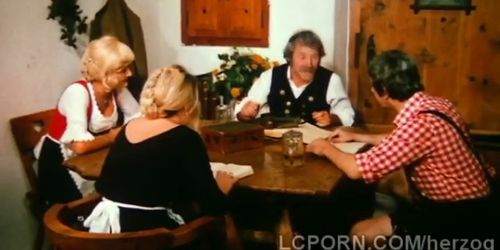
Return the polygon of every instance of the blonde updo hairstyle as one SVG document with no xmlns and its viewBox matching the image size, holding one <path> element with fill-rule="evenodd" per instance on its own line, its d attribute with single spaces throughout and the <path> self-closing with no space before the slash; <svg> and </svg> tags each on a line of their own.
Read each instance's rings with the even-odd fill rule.
<svg viewBox="0 0 500 250">
<path fill-rule="evenodd" d="M 125 44 L 119 41 L 116 37 L 110 36 L 104 36 L 100 38 L 92 41 L 88 45 L 81 59 L 81 66 L 82 74 L 88 82 L 101 81 L 107 88 L 114 89 L 118 83 L 111 78 L 113 73 L 117 72 L 129 66 L 131 62 L 133 62 L 135 58 L 134 54 L 130 48 Z"/>
<path fill-rule="evenodd" d="M 183 112 L 191 117 L 190 121 L 188 125 L 195 129 L 199 123 L 200 103 L 198 98 L 197 79 L 193 76 L 186 72 L 184 68 L 178 65 L 162 68 L 155 71 L 150 75 L 143 88 L 140 99 L 141 110 L 145 117 L 149 119 L 168 118 Z"/>
</svg>

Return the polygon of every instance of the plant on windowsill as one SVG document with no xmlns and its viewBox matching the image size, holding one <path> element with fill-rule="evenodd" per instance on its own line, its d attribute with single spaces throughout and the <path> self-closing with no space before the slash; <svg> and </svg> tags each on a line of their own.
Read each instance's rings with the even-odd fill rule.
<svg viewBox="0 0 500 250">
<path fill-rule="evenodd" d="M 87 16 L 81 16 L 82 12 L 79 5 L 77 4 L 77 0 L 51 0 L 51 4 L 48 6 L 49 12 L 47 19 L 52 19 L 57 21 L 61 27 L 61 33 L 60 39 L 64 41 L 64 43 L 76 49 L 77 47 L 75 35 L 86 33 L 87 29 Z"/>
<path fill-rule="evenodd" d="M 275 63 L 268 62 L 270 60 L 254 52 L 247 48 L 239 48 L 233 47 L 232 51 L 229 53 L 218 54 L 218 57 L 222 62 L 218 69 L 213 71 L 214 78 L 214 82 L 212 86 L 212 90 L 224 97 L 224 102 L 229 103 L 231 99 L 235 99 L 239 100 L 244 97 L 256 78 L 258 78 L 261 73 L 271 68 Z"/>
</svg>

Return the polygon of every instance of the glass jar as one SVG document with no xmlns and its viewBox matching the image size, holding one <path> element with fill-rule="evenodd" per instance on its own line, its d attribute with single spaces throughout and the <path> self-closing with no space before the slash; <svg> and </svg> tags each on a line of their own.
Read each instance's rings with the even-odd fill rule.
<svg viewBox="0 0 500 250">
<path fill-rule="evenodd" d="M 291 130 L 285 133 L 284 133 L 282 138 L 283 144 L 284 165 L 288 167 L 295 167 L 300 166 L 304 164 L 304 157 L 305 153 L 303 141 L 303 136 L 301 132 L 293 130 Z"/>
<path fill-rule="evenodd" d="M 229 106 L 224 104 L 220 104 L 222 105 L 217 105 L 216 108 L 215 117 L 217 122 L 222 122 L 220 123 L 229 122 L 231 119 L 231 110 Z"/>
</svg>

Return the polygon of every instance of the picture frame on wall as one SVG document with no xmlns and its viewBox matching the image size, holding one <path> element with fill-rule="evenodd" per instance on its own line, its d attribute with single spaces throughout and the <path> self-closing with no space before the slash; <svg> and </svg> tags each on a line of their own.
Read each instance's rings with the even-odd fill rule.
<svg viewBox="0 0 500 250">
<path fill-rule="evenodd" d="M 464 10 L 468 16 L 471 11 L 476 9 L 476 7 L 472 5 L 472 0 L 415 0 L 414 4 L 410 6 L 417 14 L 420 10 Z"/>
</svg>

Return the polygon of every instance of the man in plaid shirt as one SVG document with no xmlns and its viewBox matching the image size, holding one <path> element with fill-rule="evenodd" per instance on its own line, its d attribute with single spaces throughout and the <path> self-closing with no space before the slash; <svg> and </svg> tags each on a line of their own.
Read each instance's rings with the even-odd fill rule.
<svg viewBox="0 0 500 250">
<path fill-rule="evenodd" d="M 412 191 L 420 198 L 415 203 L 411 211 L 398 211 L 390 215 L 385 215 L 358 222 L 351 230 L 352 235 L 365 235 L 369 240 L 379 235 L 412 234 L 443 236 L 470 236 L 474 233 L 478 236 L 484 236 L 483 224 L 490 222 L 487 211 L 490 207 L 490 188 L 485 171 L 467 144 L 455 128 L 442 118 L 430 113 L 421 112 L 432 110 L 447 115 L 470 140 L 469 135 L 463 119 L 449 101 L 441 98 L 429 96 L 423 92 L 424 87 L 420 81 L 420 76 L 416 63 L 403 52 L 392 49 L 376 57 L 370 63 L 369 72 L 373 81 L 372 92 L 379 103 L 383 106 L 395 109 L 398 113 L 394 121 L 396 127 L 390 134 L 372 135 L 355 133 L 338 129 L 333 132 L 329 139 L 319 139 L 308 145 L 307 150 L 321 156 L 325 156 L 339 167 L 349 177 L 353 179 L 363 178 L 367 183 L 375 182 L 398 168 L 405 168 Z M 330 144 L 334 142 L 359 141 L 375 145 L 369 151 L 355 155 L 342 152 Z"/>
</svg>

